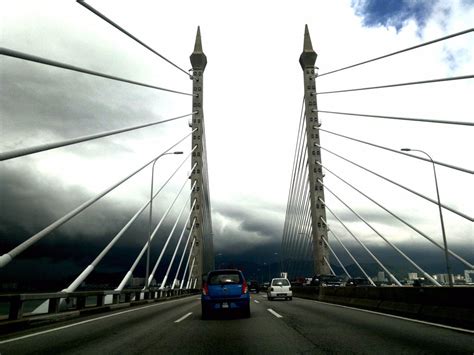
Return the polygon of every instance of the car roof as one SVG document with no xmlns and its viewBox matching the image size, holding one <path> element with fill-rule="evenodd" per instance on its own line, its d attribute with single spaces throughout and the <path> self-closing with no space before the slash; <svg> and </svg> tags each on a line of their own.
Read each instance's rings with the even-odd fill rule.
<svg viewBox="0 0 474 355">
<path fill-rule="evenodd" d="M 241 273 L 241 271 L 237 269 L 215 269 L 217 270 L 213 270 L 208 273 L 219 273 L 223 272 L 221 273 L 228 272 L 237 272 Z"/>
</svg>

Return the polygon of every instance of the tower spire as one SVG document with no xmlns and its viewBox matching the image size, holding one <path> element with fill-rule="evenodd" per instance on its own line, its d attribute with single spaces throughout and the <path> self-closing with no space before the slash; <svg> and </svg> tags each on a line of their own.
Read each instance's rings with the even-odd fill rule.
<svg viewBox="0 0 474 355">
<path fill-rule="evenodd" d="M 313 49 L 311 39 L 309 32 L 308 26 L 306 23 L 305 28 L 304 39 L 303 52 L 301 53 L 299 61 L 301 66 L 303 70 L 308 67 L 314 68 L 317 56 L 316 52 Z"/>
<path fill-rule="evenodd" d="M 197 31 L 194 48 L 194 50 L 190 57 L 191 62 L 193 69 L 197 69 L 204 70 L 207 64 L 207 58 L 205 54 L 203 53 L 200 28 L 198 25 Z"/>
<path fill-rule="evenodd" d="M 197 31 L 195 42 L 194 51 L 192 52 L 197 53 L 203 53 L 202 47 L 201 36 L 200 30 L 200 26 L 198 26 Z"/>
</svg>

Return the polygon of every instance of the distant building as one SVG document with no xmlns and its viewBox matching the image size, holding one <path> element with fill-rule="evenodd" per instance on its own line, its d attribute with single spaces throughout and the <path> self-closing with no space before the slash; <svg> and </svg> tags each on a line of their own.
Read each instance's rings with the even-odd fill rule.
<svg viewBox="0 0 474 355">
<path fill-rule="evenodd" d="M 131 277 L 129 281 L 129 287 L 134 288 L 135 288 L 146 285 L 145 284 L 145 278 L 141 277 Z"/>
<path fill-rule="evenodd" d="M 415 272 L 410 272 L 412 273 L 408 273 L 408 280 L 417 280 L 418 278 L 418 274 Z"/>
<path fill-rule="evenodd" d="M 464 278 L 466 283 L 469 284 L 474 282 L 473 280 L 474 276 L 474 270 L 464 270 Z"/>
<path fill-rule="evenodd" d="M 375 281 L 384 282 L 388 281 L 386 277 L 385 276 L 385 272 L 383 271 L 379 271 L 377 275 L 377 280 Z"/>
<path fill-rule="evenodd" d="M 432 276 L 440 283 L 443 284 L 447 284 L 449 283 L 449 279 L 448 274 L 437 274 Z M 456 280 L 464 282 L 464 277 L 461 275 L 451 275 L 454 283 Z"/>
<path fill-rule="evenodd" d="M 145 278 L 143 277 L 131 277 L 128 283 L 128 287 L 133 288 L 139 288 L 145 286 Z M 155 278 L 153 278 L 150 283 L 150 286 L 157 286 L 157 282 L 156 282 Z"/>
</svg>

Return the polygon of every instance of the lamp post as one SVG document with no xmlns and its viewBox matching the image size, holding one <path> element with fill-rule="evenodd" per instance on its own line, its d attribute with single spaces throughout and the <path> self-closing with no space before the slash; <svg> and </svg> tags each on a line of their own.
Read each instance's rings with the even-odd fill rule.
<svg viewBox="0 0 474 355">
<path fill-rule="evenodd" d="M 147 255 L 146 266 L 145 285 L 145 289 L 149 290 L 149 274 L 150 252 L 150 246 L 152 230 L 152 216 L 153 194 L 154 171 L 157 160 L 163 156 L 167 155 L 176 154 L 183 154 L 183 151 L 176 151 L 174 152 L 169 152 L 161 154 L 155 158 L 152 165 L 151 174 L 150 200 L 149 217 L 149 229 L 147 245 Z"/>
<path fill-rule="evenodd" d="M 262 263 L 264 264 L 262 265 L 267 266 L 268 275 L 268 279 L 269 283 L 271 281 L 270 274 L 270 264 L 265 262 Z"/>
<path fill-rule="evenodd" d="M 282 273 L 281 268 L 282 270 L 280 255 L 279 257 L 279 253 L 275 252 L 274 251 L 274 255 L 278 258 L 279 258 L 279 268 L 278 277 L 281 277 L 281 271 Z"/>
<path fill-rule="evenodd" d="M 424 154 L 428 157 L 431 162 L 433 166 L 434 177 L 436 189 L 438 204 L 442 231 L 444 246 L 445 255 L 449 286 L 453 288 L 453 282 L 451 270 L 449 262 L 448 248 L 445 230 L 441 204 L 439 191 L 436 172 L 435 164 L 433 160 L 429 154 L 422 150 L 406 148 L 402 148 L 401 151 L 407 152 L 410 151 L 414 151 L 419 152 Z"/>
<path fill-rule="evenodd" d="M 221 261 L 219 262 L 218 263 L 216 268 L 219 269 L 221 268 L 221 264 L 222 259 L 220 259 Z M 222 253 L 218 253 L 216 256 L 216 260 L 217 258 L 218 257 L 222 257 L 223 255 Z"/>
</svg>

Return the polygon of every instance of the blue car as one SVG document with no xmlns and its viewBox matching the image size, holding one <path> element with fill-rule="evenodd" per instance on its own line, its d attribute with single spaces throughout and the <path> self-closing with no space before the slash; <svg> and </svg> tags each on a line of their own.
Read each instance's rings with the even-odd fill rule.
<svg viewBox="0 0 474 355">
<path fill-rule="evenodd" d="M 245 318 L 250 317 L 250 298 L 248 285 L 241 271 L 232 269 L 225 269 L 223 270 L 216 270 L 209 272 L 206 281 L 203 285 L 201 300 L 202 312 L 202 319 L 208 319 L 212 313 L 220 311 L 233 310 L 240 311 Z"/>
</svg>

